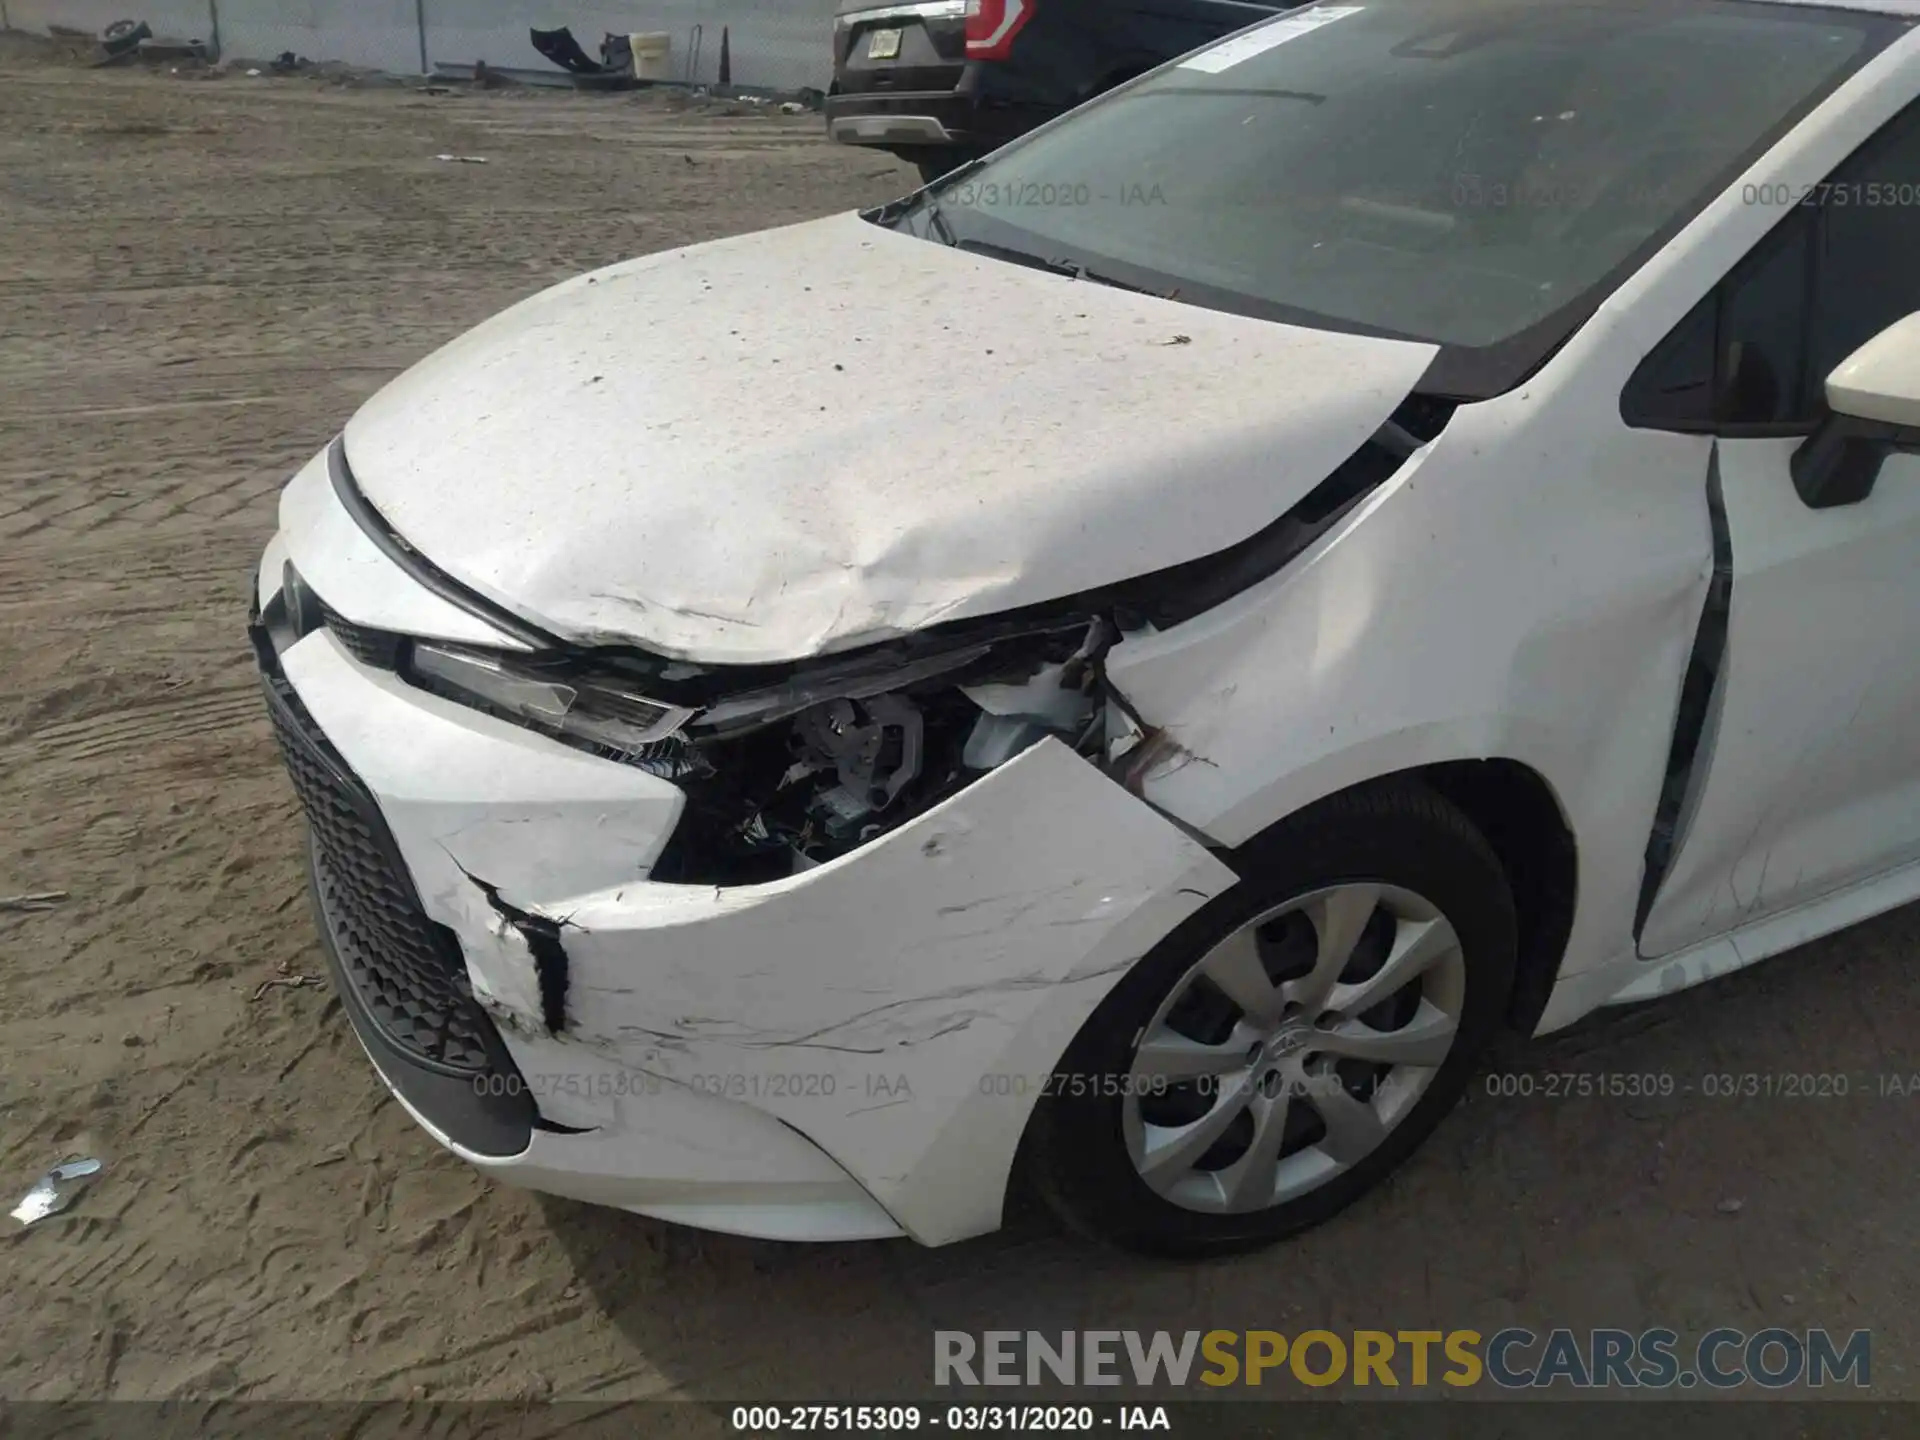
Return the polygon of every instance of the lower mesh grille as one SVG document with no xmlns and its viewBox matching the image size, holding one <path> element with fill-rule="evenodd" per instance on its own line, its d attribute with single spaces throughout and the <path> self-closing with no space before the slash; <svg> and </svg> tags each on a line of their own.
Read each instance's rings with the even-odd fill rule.
<svg viewBox="0 0 1920 1440">
<path fill-rule="evenodd" d="M 333 749 L 284 679 L 266 679 L 269 711 L 285 762 L 314 839 L 319 898 L 350 983 L 381 1032 L 397 1047 L 431 1066 L 462 1073 L 484 1074 L 491 1066 L 487 1037 L 491 1024 L 471 998 L 457 940 L 425 915 L 374 801 Z"/>
</svg>

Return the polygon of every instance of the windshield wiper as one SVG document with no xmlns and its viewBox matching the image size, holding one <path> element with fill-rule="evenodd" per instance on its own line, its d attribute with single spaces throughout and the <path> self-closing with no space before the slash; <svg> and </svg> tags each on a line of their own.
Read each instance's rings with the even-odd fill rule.
<svg viewBox="0 0 1920 1440">
<path fill-rule="evenodd" d="M 1090 269 L 1084 262 L 1070 258 L 1050 258 L 991 242 L 968 239 L 960 242 L 960 248 L 986 254 L 1028 267 L 1077 280 L 1134 293 L 1145 294 L 1167 299 L 1177 298 L 1179 289 L 1161 290 L 1120 280 Z"/>
<path fill-rule="evenodd" d="M 974 173 L 987 163 L 988 156 L 977 156 L 924 187 L 917 194 L 929 227 L 943 243 L 951 247 L 959 246 L 960 242 L 943 212 L 938 197 L 941 192 Z"/>
<path fill-rule="evenodd" d="M 924 203 L 923 213 L 930 228 L 941 242 L 950 247 L 958 247 L 961 242 L 944 215 L 937 200 L 928 195 Z"/>
<path fill-rule="evenodd" d="M 1074 279 L 1135 293 L 1154 295 L 1163 298 L 1174 298 L 1179 290 L 1163 291 L 1118 280 L 1091 270 L 1083 263 L 1069 258 L 1042 262 L 1044 267 L 1057 273 L 1068 275 Z"/>
<path fill-rule="evenodd" d="M 924 214 L 937 238 L 949 246 L 957 244 L 957 239 L 936 198 L 937 193 L 982 167 L 989 157 L 979 156 L 918 189 L 862 213 L 863 217 L 891 229 L 917 213 Z"/>
<path fill-rule="evenodd" d="M 897 204 L 915 202 L 933 236 L 947 246 L 984 254 L 1051 273 L 1116 289 L 1170 299 L 1178 298 L 1178 288 L 1164 291 L 1119 280 L 1092 270 L 1082 262 L 1071 258 L 1050 258 L 1013 247 L 959 235 L 948 220 L 939 198 L 940 194 L 984 166 L 990 157 L 976 157 Z M 895 218 L 904 218 L 909 211 L 903 208 Z"/>
</svg>

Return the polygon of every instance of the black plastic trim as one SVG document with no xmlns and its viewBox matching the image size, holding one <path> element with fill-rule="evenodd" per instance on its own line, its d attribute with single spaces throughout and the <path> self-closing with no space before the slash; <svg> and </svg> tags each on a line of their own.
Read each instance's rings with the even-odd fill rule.
<svg viewBox="0 0 1920 1440">
<path fill-rule="evenodd" d="M 454 579 L 406 542 L 358 488 L 346 459 L 344 437 L 337 437 L 327 451 L 329 477 L 337 497 L 368 538 L 406 573 L 445 600 L 489 623 L 505 634 L 537 650 L 563 649 L 565 643 Z"/>
<path fill-rule="evenodd" d="M 270 674 L 262 676 L 264 697 L 269 708 L 279 714 L 275 729 L 295 739 L 311 762 L 324 768 L 334 777 L 333 788 L 350 803 L 377 846 L 388 869 L 405 884 L 413 907 L 419 909 L 409 870 L 370 794 L 338 755 L 314 733 L 315 727 L 284 677 Z M 490 1064 L 513 1064 L 500 1045 L 492 1024 L 476 1009 L 473 1017 L 479 1021 Z M 464 987 L 464 962 L 455 939 L 447 933 L 440 948 L 449 974 L 456 974 Z M 416 1056 L 413 1063 L 448 1075 L 469 1077 L 479 1072 L 470 1066 L 439 1062 L 423 1056 Z"/>
<path fill-rule="evenodd" d="M 439 1132 L 471 1153 L 503 1159 L 524 1152 L 534 1129 L 571 1131 L 540 1118 L 532 1093 L 490 1018 L 476 1006 L 473 1013 L 487 1052 L 489 1069 L 481 1072 L 438 1064 L 406 1051 L 386 1035 L 361 998 L 348 973 L 321 896 L 320 869 L 323 862 L 309 832 L 307 839 L 310 903 L 333 985 L 354 1032 L 385 1081 Z M 308 734 L 310 724 L 295 723 L 289 732 L 305 739 L 309 753 L 343 780 L 343 791 L 358 808 L 364 806 L 369 829 L 396 873 L 411 885 L 411 875 L 363 784 L 344 762 Z M 296 713 L 300 702 L 282 671 L 274 637 L 255 597 L 250 605 L 247 630 L 267 705 Z M 458 942 L 448 937 L 458 960 Z"/>
<path fill-rule="evenodd" d="M 1832 414 L 1790 458 L 1790 474 L 1797 494 L 1810 510 L 1824 510 L 1862 503 L 1872 495 L 1885 462 L 1897 452 L 1913 453 L 1920 438 L 1912 428 Z"/>
<path fill-rule="evenodd" d="M 1713 571 L 1682 685 L 1667 768 L 1646 850 L 1642 884 L 1632 932 L 1637 945 L 1678 846 L 1678 828 L 1700 758 L 1700 748 L 1710 722 L 1713 698 L 1724 663 L 1733 597 L 1733 558 L 1717 446 L 1709 451 L 1707 497 L 1712 539 Z"/>
<path fill-rule="evenodd" d="M 468 1152 L 495 1158 L 510 1158 L 526 1151 L 538 1120 L 532 1093 L 509 1059 L 506 1069 L 482 1075 L 444 1073 L 396 1047 L 369 1013 L 350 980 L 320 896 L 320 857 L 309 839 L 309 895 L 325 959 L 343 1009 L 356 1036 L 383 1080 L 435 1129 Z"/>
</svg>

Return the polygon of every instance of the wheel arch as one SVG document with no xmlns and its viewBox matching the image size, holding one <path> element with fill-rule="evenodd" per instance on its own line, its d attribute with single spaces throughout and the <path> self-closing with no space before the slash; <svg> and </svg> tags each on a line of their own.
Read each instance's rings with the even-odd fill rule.
<svg viewBox="0 0 1920 1440">
<path fill-rule="evenodd" d="M 1577 840 L 1557 796 L 1542 774 L 1519 761 L 1499 758 L 1442 762 L 1411 772 L 1461 809 L 1490 843 L 1506 872 L 1516 905 L 1518 936 L 1514 990 L 1508 1006 L 1508 1025 L 1524 1038 L 1533 1034 L 1558 978 L 1571 935 L 1578 891 L 1579 859 Z"/>
<path fill-rule="evenodd" d="M 1296 816 L 1359 790 L 1399 781 L 1423 783 L 1462 811 L 1491 846 L 1505 873 L 1515 903 L 1518 934 L 1514 988 L 1508 1006 L 1508 1026 L 1524 1038 L 1534 1031 L 1561 970 L 1573 926 L 1579 881 L 1579 854 L 1576 836 L 1557 794 L 1542 772 L 1523 761 L 1502 757 L 1436 761 L 1405 767 L 1343 786 L 1270 823 L 1231 849 L 1229 860 L 1255 852 L 1263 838 Z"/>
<path fill-rule="evenodd" d="M 1438 762 L 1379 773 L 1314 798 L 1232 847 L 1214 850 L 1241 878 L 1171 932 L 1101 1002 L 1060 1060 L 1060 1075 L 1116 1074 L 1126 1063 L 1117 1048 L 1137 1041 L 1145 1010 L 1185 966 L 1221 935 L 1258 918 L 1271 899 L 1299 883 L 1311 888 L 1365 879 L 1376 856 L 1385 879 L 1412 870 L 1411 889 L 1467 921 L 1459 930 L 1489 942 L 1516 940 L 1520 956 L 1495 943 L 1481 959 L 1495 973 L 1474 1004 L 1468 1055 L 1447 1058 L 1450 1079 L 1437 1104 L 1420 1101 L 1425 1118 L 1398 1153 L 1382 1148 L 1389 1168 L 1404 1159 L 1452 1104 L 1493 1040 L 1542 984 L 1520 976 L 1520 960 L 1551 976 L 1567 931 L 1567 906 L 1554 907 L 1554 881 L 1567 881 L 1573 862 L 1571 835 L 1544 775 L 1514 760 L 1495 758 Z M 1062 1086 L 1045 1094 L 1027 1117 L 1006 1194 L 1005 1214 L 1019 1214 L 1041 1199 L 1068 1225 L 1090 1235 L 1174 1254 L 1217 1253 L 1289 1234 L 1335 1214 L 1387 1173 L 1368 1178 L 1355 1160 L 1357 1191 L 1335 1176 L 1326 1189 L 1332 1208 L 1315 1210 L 1304 1191 L 1286 1203 L 1303 1207 L 1275 1231 L 1233 1231 L 1187 1239 L 1162 1234 L 1115 1189 L 1071 1183 L 1059 1157 L 1078 1153 L 1076 1136 L 1107 1135 L 1106 1116 L 1089 1110 L 1102 1096 Z M 1516 892 L 1513 910 L 1491 890 L 1504 877 Z M 1544 864 L 1529 868 L 1528 847 L 1538 847 Z"/>
<path fill-rule="evenodd" d="M 1355 756 L 1344 756 L 1346 775 L 1329 789 L 1313 783 L 1328 778 L 1325 771 L 1305 781 L 1310 789 L 1272 819 L 1250 825 L 1244 808 L 1224 827 L 1235 833 L 1232 842 L 1213 845 L 1214 853 L 1232 869 L 1243 871 L 1264 838 L 1296 818 L 1357 791 L 1408 781 L 1428 787 L 1462 812 L 1489 845 L 1507 877 L 1515 902 L 1518 940 L 1513 983 L 1504 1012 L 1508 1031 L 1522 1039 L 1532 1036 L 1557 981 L 1572 931 L 1579 880 L 1579 852 L 1576 834 L 1558 792 L 1539 767 L 1509 756 L 1453 757 L 1359 771 L 1349 768 Z M 1002 1214 L 1005 1219 L 1029 1212 L 1039 1201 L 1031 1185 L 1030 1114 L 1006 1175 Z M 1274 797 L 1251 797 L 1255 806 Z M 1145 787 L 1151 803 L 1154 786 Z"/>
</svg>

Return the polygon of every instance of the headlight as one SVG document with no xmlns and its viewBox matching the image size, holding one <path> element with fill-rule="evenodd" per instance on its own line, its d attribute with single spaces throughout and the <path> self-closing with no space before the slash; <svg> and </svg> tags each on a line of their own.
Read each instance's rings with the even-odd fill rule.
<svg viewBox="0 0 1920 1440">
<path fill-rule="evenodd" d="M 962 669 L 990 652 L 990 644 L 976 644 L 909 659 L 871 655 L 843 664 L 824 663 L 780 683 L 722 698 L 707 706 L 675 706 L 638 694 L 622 676 L 568 665 L 525 661 L 493 652 L 415 641 L 408 676 L 426 689 L 531 726 L 626 753 L 642 753 L 689 730 L 697 739 L 735 735 L 796 714 L 829 699 L 864 699 Z"/>
<path fill-rule="evenodd" d="M 535 728 L 603 747 L 624 756 L 641 756 L 679 733 L 695 711 L 649 699 L 626 690 L 614 676 L 545 673 L 537 664 L 517 663 L 497 654 L 423 642 L 413 643 L 409 668 L 413 679 L 427 689 Z"/>
<path fill-rule="evenodd" d="M 678 783 L 688 797 L 681 821 L 650 873 L 655 880 L 707 884 L 757 884 L 833 858 L 885 832 L 1051 733 L 1091 758 L 1100 754 L 1098 666 L 1117 634 L 1110 617 L 1066 617 L 1035 625 L 986 627 L 939 642 L 890 644 L 794 666 L 730 672 L 635 655 L 511 654 L 422 640 L 412 641 L 402 671 L 411 684 Z"/>
</svg>

